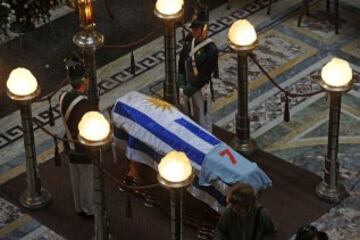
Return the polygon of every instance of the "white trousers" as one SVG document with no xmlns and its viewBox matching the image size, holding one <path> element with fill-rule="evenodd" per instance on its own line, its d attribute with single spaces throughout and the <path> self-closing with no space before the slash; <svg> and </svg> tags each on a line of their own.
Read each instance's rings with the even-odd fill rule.
<svg viewBox="0 0 360 240">
<path fill-rule="evenodd" d="M 180 101 L 183 113 L 189 116 L 202 127 L 210 132 L 212 132 L 212 121 L 210 113 L 209 113 L 211 105 L 211 99 L 209 98 L 206 102 L 201 90 L 200 90 L 195 93 L 189 98 L 185 95 L 180 96 L 182 99 Z M 207 111 L 205 115 L 205 112 L 205 104 L 207 104 Z"/>
<path fill-rule="evenodd" d="M 71 180 L 75 208 L 76 212 L 84 212 L 89 215 L 93 215 L 94 213 L 93 185 L 93 164 L 75 164 L 69 163 L 70 176 Z"/>
</svg>

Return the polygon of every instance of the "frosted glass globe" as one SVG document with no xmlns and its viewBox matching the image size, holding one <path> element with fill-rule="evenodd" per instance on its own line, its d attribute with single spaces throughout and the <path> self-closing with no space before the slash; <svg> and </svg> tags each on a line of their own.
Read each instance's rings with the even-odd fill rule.
<svg viewBox="0 0 360 240">
<path fill-rule="evenodd" d="M 321 76 L 324 82 L 329 85 L 334 87 L 338 87 L 345 86 L 351 81 L 352 77 L 352 70 L 350 64 L 346 61 L 342 59 L 338 58 L 334 58 L 323 67 L 321 72 Z"/>
<path fill-rule="evenodd" d="M 177 13 L 181 10 L 184 3 L 183 0 L 157 0 L 156 4 L 155 6 L 158 12 L 165 15 L 172 15 Z"/>
<path fill-rule="evenodd" d="M 7 81 L 6 86 L 7 84 L 7 89 L 13 94 L 19 96 L 26 96 L 31 94 L 35 92 L 38 86 L 37 80 L 29 70 L 25 68 L 20 68 L 20 67 L 11 71 L 11 72 Z"/>
<path fill-rule="evenodd" d="M 92 141 L 101 141 L 107 138 L 110 133 L 110 125 L 108 121 L 106 119 L 100 112 L 94 111 L 90 111 L 86 113 L 85 113 L 81 119 L 78 125 L 79 133 L 80 136 L 87 140 Z"/>
<path fill-rule="evenodd" d="M 232 25 L 229 30 L 228 34 L 228 38 L 232 44 L 239 46 L 246 46 L 250 45 L 256 41 L 257 37 L 256 31 L 251 23 L 245 19 L 241 19 L 232 24 Z"/>
<path fill-rule="evenodd" d="M 158 166 L 158 170 L 161 177 L 170 182 L 175 182 L 175 183 L 184 181 L 188 179 L 192 173 L 192 167 L 190 161 L 184 152 L 172 151 L 162 158 Z"/>
</svg>

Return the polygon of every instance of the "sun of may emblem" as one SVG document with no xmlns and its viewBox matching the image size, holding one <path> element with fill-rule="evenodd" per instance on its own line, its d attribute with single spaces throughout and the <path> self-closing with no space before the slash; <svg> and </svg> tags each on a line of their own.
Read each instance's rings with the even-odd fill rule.
<svg viewBox="0 0 360 240">
<path fill-rule="evenodd" d="M 163 110 L 171 111 L 172 105 L 169 103 L 159 99 L 151 97 L 150 96 L 147 100 L 147 102 L 151 105 L 157 107 L 155 108 L 159 108 Z"/>
</svg>

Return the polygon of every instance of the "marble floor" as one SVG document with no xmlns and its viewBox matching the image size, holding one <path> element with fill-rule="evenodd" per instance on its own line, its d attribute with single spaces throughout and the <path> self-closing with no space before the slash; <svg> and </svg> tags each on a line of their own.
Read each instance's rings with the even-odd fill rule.
<svg viewBox="0 0 360 240">
<path fill-rule="evenodd" d="M 256 26 L 259 36 L 259 45 L 254 52 L 259 62 L 269 73 L 275 81 L 292 93 L 304 93 L 319 90 L 318 75 L 322 66 L 334 56 L 344 58 L 351 63 L 355 76 L 360 76 L 360 25 L 355 23 L 360 22 L 360 0 L 349 0 L 341 1 L 341 27 L 339 36 L 334 34 L 333 25 L 325 17 L 325 7 L 322 1 L 315 3 L 310 10 L 311 15 L 304 18 L 302 27 L 298 28 L 296 24 L 300 1 L 290 0 L 279 0 L 274 2 L 271 16 L 266 14 L 267 0 L 257 0 L 238 4 L 228 11 L 224 5 L 211 11 L 209 33 L 221 50 L 227 49 L 226 41 L 228 29 L 232 22 L 239 18 L 246 18 Z M 290 104 L 291 122 L 283 122 L 284 96 L 261 72 L 251 60 L 249 67 L 249 109 L 251 121 L 251 135 L 257 142 L 260 148 L 296 165 L 318 175 L 322 175 L 327 141 L 328 102 L 324 93 L 309 97 L 291 98 Z M 360 239 L 360 134 L 360 86 L 359 78 L 355 79 L 354 88 L 343 96 L 340 131 L 339 157 L 341 178 L 349 194 L 343 202 L 313 222 L 319 229 L 327 232 L 331 239 L 342 239 L 351 240 Z M 161 90 L 153 86 L 164 78 L 164 60 L 163 39 L 159 38 L 135 50 L 136 60 L 136 76 L 131 75 L 128 55 L 122 57 L 98 70 L 101 97 L 100 108 L 104 110 L 113 104 L 118 97 L 131 90 L 139 90 L 150 95 L 150 89 Z M 230 131 L 234 131 L 234 119 L 236 108 L 236 97 L 237 75 L 235 54 L 222 53 L 219 60 L 220 78 L 215 80 L 216 100 L 212 107 L 211 111 L 215 124 Z M 0 185 L 24 172 L 23 144 L 18 111 L 0 119 Z M 23 212 L 6 200 L 6 196 L 0 196 L 0 239 L 64 239 Z M 36 148 L 39 162 L 45 162 L 53 156 L 52 139 L 35 127 Z M 37 102 L 33 107 L 33 116 L 55 133 L 63 132 L 57 105 L 55 114 L 56 127 L 48 127 L 47 104 Z M 180 48 L 181 39 L 180 29 L 178 29 L 178 44 Z"/>
</svg>

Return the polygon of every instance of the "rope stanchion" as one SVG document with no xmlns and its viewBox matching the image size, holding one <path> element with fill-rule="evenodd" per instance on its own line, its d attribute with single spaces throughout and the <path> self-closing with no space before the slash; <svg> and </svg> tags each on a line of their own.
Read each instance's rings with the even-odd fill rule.
<svg viewBox="0 0 360 240">
<path fill-rule="evenodd" d="M 284 113 L 284 120 L 285 122 L 289 122 L 290 120 L 290 114 L 289 105 L 288 92 L 285 92 L 285 98 Z"/>
<path fill-rule="evenodd" d="M 137 40 L 133 42 L 126 44 L 106 44 L 102 47 L 107 48 L 133 48 L 137 45 L 143 42 L 152 36 L 156 33 L 160 31 L 162 28 L 163 27 L 158 27 L 153 31 L 149 33 Z"/>
<path fill-rule="evenodd" d="M 54 126 L 55 124 L 55 120 L 53 112 L 53 110 L 51 102 L 51 98 L 50 97 L 48 98 L 49 104 L 49 108 L 48 112 L 49 116 L 49 124 L 50 126 Z"/>
<path fill-rule="evenodd" d="M 306 93 L 294 93 L 290 92 L 286 89 L 282 88 L 270 75 L 260 64 L 258 60 L 256 59 L 256 55 L 253 53 L 249 53 L 249 56 L 260 70 L 270 81 L 280 92 L 284 93 L 285 97 L 284 112 L 284 121 L 289 123 L 290 119 L 289 100 L 289 98 L 304 97 L 311 97 L 317 94 L 324 92 L 323 88 L 317 91 Z M 234 53 L 234 51 L 227 49 L 229 48 L 222 49 L 224 50 L 219 51 L 221 56 L 222 55 L 232 53 Z"/>
<path fill-rule="evenodd" d="M 55 166 L 60 166 L 61 164 L 61 159 L 58 146 L 58 141 L 56 140 L 59 140 L 55 137 L 53 138 L 54 142 L 54 158 Z"/>
<path fill-rule="evenodd" d="M 100 169 L 104 174 L 107 177 L 114 183 L 119 187 L 126 190 L 127 191 L 144 190 L 155 188 L 160 186 L 160 184 L 158 183 L 141 186 L 130 186 L 123 183 L 119 180 L 117 179 L 110 173 L 106 170 L 104 168 L 100 168 Z"/>
<path fill-rule="evenodd" d="M 260 64 L 257 60 L 256 57 L 256 55 L 252 53 L 249 53 L 249 56 L 253 61 L 259 68 L 260 70 L 275 86 L 277 88 L 282 92 L 285 94 L 284 116 L 284 120 L 285 122 L 289 122 L 290 120 L 289 101 L 289 97 L 310 97 L 323 92 L 325 91 L 322 89 L 317 91 L 306 93 L 301 94 L 295 93 L 291 93 L 287 90 L 283 88 L 277 83 L 274 80 L 270 75 Z"/>
<path fill-rule="evenodd" d="M 133 49 L 131 52 L 131 57 L 130 70 L 132 75 L 135 75 L 136 73 L 136 67 L 135 60 L 133 52 Z"/>
<path fill-rule="evenodd" d="M 35 124 L 44 132 L 53 138 L 57 138 L 55 139 L 65 142 L 69 142 L 81 144 L 80 141 L 71 139 L 71 140 L 66 138 L 60 137 L 58 135 L 53 133 L 47 129 L 40 123 L 38 122 L 40 121 L 35 118 L 34 119 L 33 117 L 32 122 Z"/>
<path fill-rule="evenodd" d="M 283 88 L 277 83 L 276 83 L 266 70 L 260 65 L 256 58 L 256 55 L 252 53 L 249 54 L 250 57 L 259 68 L 262 73 L 274 84 L 276 88 L 277 88 L 282 92 L 286 94 L 287 94 L 288 97 L 310 97 L 320 93 L 324 92 L 324 90 L 320 90 L 313 92 L 300 94 L 298 93 L 291 93 L 286 90 Z"/>
<path fill-rule="evenodd" d="M 109 0 L 104 0 L 104 3 L 108 14 L 111 19 L 114 19 L 115 18 L 112 10 L 111 3 L 110 4 Z"/>
<path fill-rule="evenodd" d="M 66 77 L 65 79 L 61 81 L 59 85 L 56 86 L 56 88 L 46 95 L 40 98 L 33 100 L 33 102 L 38 102 L 45 101 L 49 99 L 55 95 L 61 88 L 65 86 L 68 81 L 68 80 Z"/>
<path fill-rule="evenodd" d="M 66 85 L 67 81 L 67 78 L 65 78 L 56 88 L 46 95 L 40 98 L 33 100 L 33 102 L 40 102 L 45 101 L 47 100 L 49 104 L 48 114 L 49 120 L 49 124 L 50 126 L 54 126 L 55 124 L 55 120 L 53 112 L 53 108 L 51 103 L 51 99 L 62 87 Z"/>
<path fill-rule="evenodd" d="M 149 33 L 137 40 L 133 42 L 126 44 L 114 44 L 112 45 L 106 44 L 102 47 L 107 48 L 116 49 L 129 48 L 131 49 L 130 64 L 130 70 L 132 75 L 135 75 L 136 73 L 136 67 L 133 50 L 134 49 L 136 45 L 138 45 L 142 43 L 152 36 L 158 32 L 163 28 L 159 27 L 153 31 Z"/>
<path fill-rule="evenodd" d="M 159 186 L 159 183 L 141 186 L 130 186 L 123 183 L 110 174 L 106 169 L 100 168 L 103 172 L 105 176 L 106 176 L 117 185 L 122 188 L 128 191 L 141 190 L 151 189 Z M 64 142 L 69 142 L 81 144 L 80 141 L 76 140 L 59 137 L 58 135 L 53 133 L 44 127 L 42 125 L 37 119 L 33 118 L 32 121 L 34 123 L 43 131 L 54 139 L 55 148 L 57 148 L 57 141 L 60 140 Z M 56 155 L 56 151 L 55 149 L 55 153 Z"/>
</svg>

